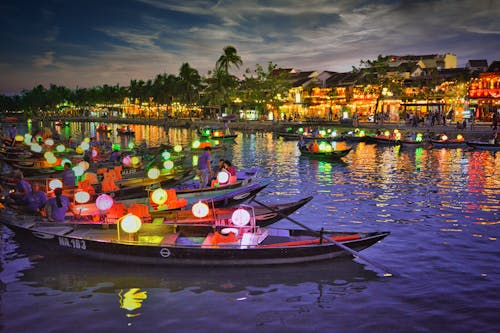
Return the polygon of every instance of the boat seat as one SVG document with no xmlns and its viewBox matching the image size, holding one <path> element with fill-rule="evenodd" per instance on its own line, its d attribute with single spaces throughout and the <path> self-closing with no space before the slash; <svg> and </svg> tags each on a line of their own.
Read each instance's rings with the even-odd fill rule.
<svg viewBox="0 0 500 333">
<path fill-rule="evenodd" d="M 160 245 L 175 245 L 178 238 L 180 234 L 180 232 L 176 232 L 178 233 L 174 233 L 166 235 L 160 243 Z"/>
<path fill-rule="evenodd" d="M 116 223 L 118 219 L 122 217 L 127 214 L 127 210 L 126 206 L 122 203 L 114 203 L 112 207 L 106 212 L 105 218 L 105 222 L 108 223 Z"/>
<path fill-rule="evenodd" d="M 149 208 L 147 205 L 143 204 L 136 203 L 132 203 L 129 207 L 128 209 L 128 213 L 134 214 L 140 218 L 142 222 L 147 223 L 151 223 L 152 219 L 151 215 L 149 212 Z"/>
</svg>

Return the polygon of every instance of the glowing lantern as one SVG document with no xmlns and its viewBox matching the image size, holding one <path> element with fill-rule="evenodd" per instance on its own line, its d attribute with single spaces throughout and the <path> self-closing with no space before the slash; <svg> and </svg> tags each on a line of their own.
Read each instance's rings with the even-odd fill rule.
<svg viewBox="0 0 500 333">
<path fill-rule="evenodd" d="M 83 139 L 83 142 L 89 143 L 90 142 L 90 138 L 86 137 Z"/>
<path fill-rule="evenodd" d="M 338 134 L 336 130 L 333 130 L 331 133 L 331 137 L 333 137 L 334 138 L 338 136 Z"/>
<path fill-rule="evenodd" d="M 85 171 L 89 169 L 90 165 L 87 161 L 81 161 L 77 164 L 82 167 Z"/>
<path fill-rule="evenodd" d="M 53 152 L 49 151 L 48 151 L 43 154 L 45 155 L 43 155 L 46 160 L 47 160 L 51 158 L 55 157 Z"/>
<path fill-rule="evenodd" d="M 128 155 L 127 155 L 123 157 L 122 163 L 126 166 L 130 166 L 131 164 L 131 157 Z"/>
<path fill-rule="evenodd" d="M 148 178 L 153 179 L 153 180 L 158 178 L 160 175 L 160 170 L 158 168 L 154 167 L 152 168 L 150 168 L 147 173 Z"/>
<path fill-rule="evenodd" d="M 182 151 L 182 146 L 178 145 L 177 144 L 174 148 L 174 151 L 178 153 Z"/>
<path fill-rule="evenodd" d="M 72 168 L 74 172 L 76 177 L 78 177 L 82 176 L 85 171 L 83 167 L 82 166 L 78 164 L 78 165 Z"/>
<path fill-rule="evenodd" d="M 163 151 L 162 153 L 162 157 L 165 161 L 166 160 L 170 159 L 171 155 L 168 151 Z"/>
<path fill-rule="evenodd" d="M 24 143 L 27 144 L 31 144 L 32 136 L 31 134 L 27 133 L 26 132 L 24 139 Z"/>
<path fill-rule="evenodd" d="M 15 136 L 15 141 L 18 142 L 22 142 L 24 141 L 24 137 L 22 135 L 18 134 Z"/>
<path fill-rule="evenodd" d="M 200 142 L 199 140 L 195 140 L 192 145 L 192 148 L 196 149 L 200 147 Z"/>
<path fill-rule="evenodd" d="M 221 184 L 225 184 L 229 182 L 230 176 L 229 172 L 222 170 L 217 175 L 217 179 L 220 185 Z"/>
<path fill-rule="evenodd" d="M 330 144 L 326 144 L 325 148 L 325 152 L 332 152 L 333 149 L 331 145 Z"/>
<path fill-rule="evenodd" d="M 131 159 L 131 161 L 132 165 L 136 165 L 140 163 L 140 158 L 137 156 L 133 156 Z"/>
<path fill-rule="evenodd" d="M 98 152 L 97 149 L 93 148 L 91 153 L 92 157 L 92 158 L 96 158 L 98 156 Z"/>
<path fill-rule="evenodd" d="M 395 132 L 395 139 L 397 140 L 401 140 L 401 133 L 399 132 Z"/>
<path fill-rule="evenodd" d="M 327 143 L 325 142 L 320 142 L 319 146 L 318 147 L 319 151 L 323 152 L 327 149 L 326 148 Z"/>
<path fill-rule="evenodd" d="M 172 161 L 168 160 L 164 162 L 163 165 L 166 170 L 170 170 L 174 167 L 174 163 Z"/>
<path fill-rule="evenodd" d="M 110 195 L 106 194 L 100 194 L 96 200 L 96 204 L 97 208 L 103 211 L 110 209 L 114 203 L 114 201 L 112 197 Z"/>
<path fill-rule="evenodd" d="M 57 159 L 53 154 L 49 156 L 46 159 L 47 163 L 51 164 L 55 164 L 57 161 Z"/>
<path fill-rule="evenodd" d="M 214 145 L 219 145 L 220 143 L 220 141 L 218 140 L 214 140 Z M 209 145 L 210 147 L 210 144 Z"/>
<path fill-rule="evenodd" d="M 83 150 L 81 146 L 77 146 L 79 147 L 76 147 L 75 152 L 78 154 L 82 154 L 83 152 Z"/>
<path fill-rule="evenodd" d="M 81 149 L 85 151 L 89 149 L 90 147 L 89 143 L 85 141 L 83 141 L 80 145 L 81 148 L 83 148 Z"/>
<path fill-rule="evenodd" d="M 200 201 L 198 203 L 194 204 L 192 208 L 192 212 L 195 217 L 202 218 L 207 216 L 209 212 L 209 208 L 207 204 Z"/>
<path fill-rule="evenodd" d="M 417 142 L 421 142 L 423 141 L 423 137 L 422 133 L 417 133 L 415 141 Z"/>
<path fill-rule="evenodd" d="M 63 186 L 62 181 L 59 179 L 51 179 L 49 182 L 49 187 L 52 191 L 53 190 L 57 188 L 62 188 Z"/>
<path fill-rule="evenodd" d="M 30 150 L 31 148 L 31 151 L 39 153 L 42 151 L 42 147 L 39 144 L 35 143 L 33 145 L 32 143 Z"/>
<path fill-rule="evenodd" d="M 448 138 L 444 133 L 441 137 L 441 140 L 444 141 L 448 140 Z"/>
<path fill-rule="evenodd" d="M 134 233 L 138 231 L 141 227 L 142 223 L 139 217 L 135 215 L 131 214 L 126 214 L 123 218 L 121 222 L 121 227 L 125 232 L 130 233 Z"/>
<path fill-rule="evenodd" d="M 326 135 L 326 131 L 324 130 L 320 130 L 319 133 L 319 135 L 323 137 L 324 136 Z"/>
<path fill-rule="evenodd" d="M 237 226 L 244 226 L 248 224 L 250 220 L 250 214 L 247 210 L 240 208 L 234 211 L 231 218 L 232 219 L 232 223 Z"/>
<path fill-rule="evenodd" d="M 366 135 L 364 130 L 360 130 L 359 132 L 359 136 L 362 137 L 364 137 Z"/>
<path fill-rule="evenodd" d="M 304 131 L 304 130 L 301 126 L 300 129 L 299 127 L 297 131 L 300 133 L 303 133 Z"/>
<path fill-rule="evenodd" d="M 192 165 L 195 166 L 198 164 L 198 157 L 197 155 L 193 155 L 192 160 Z"/>
<path fill-rule="evenodd" d="M 119 144 L 115 143 L 112 145 L 112 150 L 116 151 L 120 151 L 121 148 Z"/>
<path fill-rule="evenodd" d="M 71 165 L 72 165 L 71 161 L 67 158 L 63 158 L 61 161 L 61 165 L 67 164 L 67 163 Z"/>
<path fill-rule="evenodd" d="M 45 140 L 45 144 L 48 146 L 53 146 L 54 144 L 54 140 L 52 138 L 48 138 Z"/>
<path fill-rule="evenodd" d="M 212 130 L 208 129 L 205 129 L 203 132 L 203 136 L 209 136 L 210 135 L 210 131 Z"/>
<path fill-rule="evenodd" d="M 128 148 L 131 149 L 133 149 L 135 146 L 134 142 L 130 141 L 128 144 Z"/>
<path fill-rule="evenodd" d="M 151 195 L 151 199 L 155 204 L 160 205 L 164 204 L 167 201 L 168 197 L 167 191 L 161 188 L 158 188 L 154 190 Z"/>
<path fill-rule="evenodd" d="M 457 135 L 457 140 L 462 141 L 464 139 L 462 135 L 460 134 Z"/>
<path fill-rule="evenodd" d="M 59 152 L 64 152 L 66 148 L 65 147 L 63 144 L 60 144 L 56 146 L 56 151 Z"/>
<path fill-rule="evenodd" d="M 390 132 L 389 131 L 385 131 L 384 134 L 384 136 L 389 137 L 390 136 Z"/>
<path fill-rule="evenodd" d="M 84 191 L 77 191 L 74 196 L 75 200 L 77 203 L 82 204 L 88 202 L 90 199 L 90 195 L 88 192 Z"/>
</svg>

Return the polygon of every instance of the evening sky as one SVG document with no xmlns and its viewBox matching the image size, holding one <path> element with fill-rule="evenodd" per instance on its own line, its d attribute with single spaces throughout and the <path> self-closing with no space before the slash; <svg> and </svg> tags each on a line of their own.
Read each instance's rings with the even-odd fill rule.
<svg viewBox="0 0 500 333">
<path fill-rule="evenodd" d="M 0 5 L 0 33 L 3 43 L 0 59 L 0 93 L 10 94 L 42 84 L 47 87 L 52 83 L 70 88 L 99 86 L 104 84 L 128 86 L 131 79 L 149 80 L 162 73 L 178 75 L 180 66 L 185 62 L 205 76 L 211 70 L 227 45 L 234 45 L 243 61 L 240 71 L 234 70 L 233 74 L 240 75 L 245 68 L 254 69 L 257 63 L 265 66 L 270 61 L 281 67 L 311 70 L 349 71 L 362 60 L 375 59 L 378 55 L 437 54 L 452 53 L 457 55 L 458 66 L 462 68 L 469 59 L 500 60 L 500 0 L 418 0 L 404 1 L 382 0 L 377 1 L 359 0 L 330 1 L 324 0 L 244 0 L 226 1 L 196 0 L 192 1 L 148 0 L 1 0 Z"/>
</svg>

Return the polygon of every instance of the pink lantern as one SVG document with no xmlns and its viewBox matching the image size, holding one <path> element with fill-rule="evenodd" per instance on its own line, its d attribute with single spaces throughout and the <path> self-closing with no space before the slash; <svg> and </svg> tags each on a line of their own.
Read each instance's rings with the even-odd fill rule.
<svg viewBox="0 0 500 333">
<path fill-rule="evenodd" d="M 98 209 L 104 211 L 110 209 L 114 203 L 114 201 L 112 197 L 110 195 L 106 194 L 100 194 L 96 200 L 96 205 Z"/>
</svg>

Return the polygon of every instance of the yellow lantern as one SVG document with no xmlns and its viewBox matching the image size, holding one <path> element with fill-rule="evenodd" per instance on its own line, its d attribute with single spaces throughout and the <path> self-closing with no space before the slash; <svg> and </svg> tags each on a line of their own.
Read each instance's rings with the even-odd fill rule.
<svg viewBox="0 0 500 333">
<path fill-rule="evenodd" d="M 139 217 L 135 215 L 131 214 L 126 214 L 122 219 L 121 223 L 121 227 L 125 232 L 130 233 L 136 233 L 141 227 L 142 223 Z"/>
<path fill-rule="evenodd" d="M 389 137 L 390 136 L 390 132 L 389 131 L 385 131 L 384 134 L 384 136 Z"/>
<path fill-rule="evenodd" d="M 209 208 L 207 204 L 200 201 L 198 203 L 194 204 L 192 208 L 192 212 L 195 217 L 202 218 L 207 216 L 209 212 Z"/>
<path fill-rule="evenodd" d="M 23 142 L 24 140 L 24 136 L 23 136 L 19 134 L 18 133 L 15 137 L 15 141 L 18 142 Z"/>
<path fill-rule="evenodd" d="M 148 178 L 153 179 L 153 180 L 158 178 L 160 175 L 160 170 L 158 168 L 154 167 L 152 168 L 150 168 L 147 173 L 148 177 Z"/>
<path fill-rule="evenodd" d="M 457 140 L 462 141 L 464 139 L 462 135 L 460 134 L 457 135 Z"/>
<path fill-rule="evenodd" d="M 192 145 L 192 148 L 196 149 L 200 147 L 200 142 L 199 140 L 195 140 Z"/>
<path fill-rule="evenodd" d="M 155 204 L 160 205 L 164 204 L 167 201 L 168 197 L 167 191 L 162 188 L 158 188 L 154 190 L 151 195 L 151 199 Z"/>
<path fill-rule="evenodd" d="M 75 150 L 76 153 L 79 154 L 83 154 L 83 150 L 81 146 L 78 146 Z"/>
<path fill-rule="evenodd" d="M 174 148 L 174 151 L 178 153 L 182 151 L 182 146 L 178 145 L 177 144 Z"/>
<path fill-rule="evenodd" d="M 137 156 L 133 156 L 131 159 L 131 161 L 132 165 L 136 165 L 140 163 L 140 158 Z"/>
</svg>

